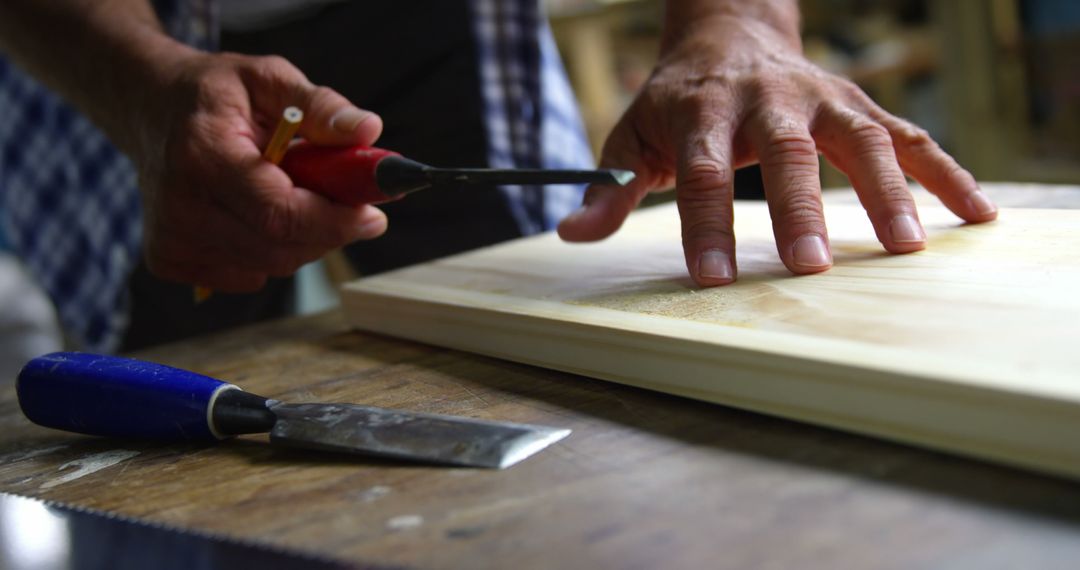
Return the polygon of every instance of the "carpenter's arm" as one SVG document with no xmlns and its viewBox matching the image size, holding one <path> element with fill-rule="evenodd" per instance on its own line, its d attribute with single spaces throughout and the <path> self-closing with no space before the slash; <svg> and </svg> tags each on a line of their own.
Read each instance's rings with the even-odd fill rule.
<svg viewBox="0 0 1080 570">
<path fill-rule="evenodd" d="M 204 285 L 228 292 L 259 289 L 269 275 L 289 275 L 301 265 L 351 241 L 376 237 L 386 230 L 386 218 L 376 207 L 343 207 L 294 185 L 283 171 L 260 158 L 282 109 L 293 104 L 304 110 L 306 118 L 299 134 L 319 144 L 372 144 L 383 128 L 377 115 L 355 107 L 335 91 L 314 85 L 284 58 L 203 53 L 167 37 L 149 3 L 143 0 L 7 0 L 0 2 L 0 50 L 91 118 L 138 166 L 144 213 L 144 255 L 152 272 L 166 279 Z"/>
</svg>

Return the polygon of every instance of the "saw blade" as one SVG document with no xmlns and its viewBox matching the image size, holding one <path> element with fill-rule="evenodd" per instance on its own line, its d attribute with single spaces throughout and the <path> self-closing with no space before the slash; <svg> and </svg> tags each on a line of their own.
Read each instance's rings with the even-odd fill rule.
<svg viewBox="0 0 1080 570">
<path fill-rule="evenodd" d="M 260 542 L 150 521 L 75 505 L 0 492 L 0 553 L 0 567 L 10 570 L 26 570 L 44 568 L 68 569 L 94 567 L 108 568 L 205 569 L 255 568 L 335 570 L 357 568 L 354 564 Z"/>
</svg>

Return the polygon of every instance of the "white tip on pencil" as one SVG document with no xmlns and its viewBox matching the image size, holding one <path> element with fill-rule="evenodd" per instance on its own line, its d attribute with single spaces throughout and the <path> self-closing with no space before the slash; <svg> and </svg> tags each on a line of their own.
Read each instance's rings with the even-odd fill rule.
<svg viewBox="0 0 1080 570">
<path fill-rule="evenodd" d="M 294 106 L 290 106 L 284 110 L 270 141 L 263 155 L 265 159 L 275 164 L 280 163 L 291 141 L 298 131 L 304 115 L 302 110 Z"/>
</svg>

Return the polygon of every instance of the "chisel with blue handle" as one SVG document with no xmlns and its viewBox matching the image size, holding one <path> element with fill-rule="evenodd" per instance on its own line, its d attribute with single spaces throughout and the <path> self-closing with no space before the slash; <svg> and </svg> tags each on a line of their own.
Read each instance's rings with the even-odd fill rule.
<svg viewBox="0 0 1080 570">
<path fill-rule="evenodd" d="M 217 379 L 188 371 L 150 362 L 118 357 L 72 352 L 57 352 L 32 359 L 20 372 L 16 385 L 19 402 L 25 417 L 42 426 L 90 435 L 170 441 L 224 439 L 234 435 L 269 432 L 271 444 L 382 456 L 433 463 L 505 469 L 570 434 L 567 429 L 394 410 L 351 404 L 289 404 L 259 396 Z"/>
</svg>

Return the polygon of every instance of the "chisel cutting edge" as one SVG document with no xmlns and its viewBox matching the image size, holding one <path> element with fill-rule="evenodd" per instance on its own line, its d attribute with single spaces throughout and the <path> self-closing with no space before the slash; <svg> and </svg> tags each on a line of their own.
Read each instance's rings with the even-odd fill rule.
<svg viewBox="0 0 1080 570">
<path fill-rule="evenodd" d="M 83 353 L 59 352 L 35 358 L 23 367 L 15 384 L 22 412 L 33 422 L 46 427 L 98 436 L 166 440 L 214 440 L 242 434 L 269 432 L 271 443 L 322 450 L 375 455 L 423 462 L 499 469 L 511 466 L 570 434 L 568 429 L 402 411 L 351 404 L 289 404 L 261 397 L 219 380 L 185 370 L 139 360 Z"/>
</svg>

